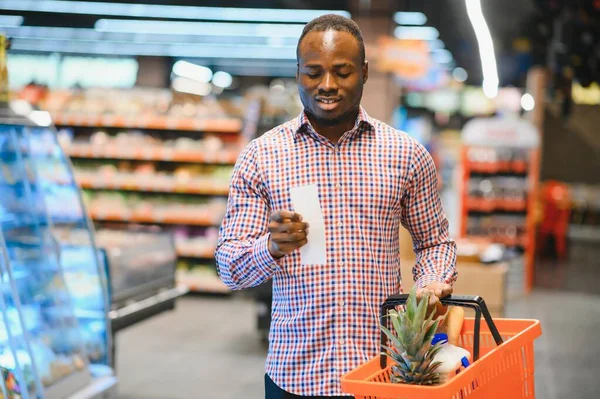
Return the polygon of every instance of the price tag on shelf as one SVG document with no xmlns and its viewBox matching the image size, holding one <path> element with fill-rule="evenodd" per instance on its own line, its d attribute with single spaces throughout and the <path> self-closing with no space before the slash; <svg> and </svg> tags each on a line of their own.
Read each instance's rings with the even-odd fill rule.
<svg viewBox="0 0 600 399">
<path fill-rule="evenodd" d="M 197 130 L 202 131 L 206 130 L 207 126 L 207 125 L 205 121 L 201 119 L 194 119 L 194 128 Z"/>
<path fill-rule="evenodd" d="M 87 148 L 87 153 L 91 155 L 93 157 L 106 157 L 106 147 L 104 146 L 98 146 L 88 145 Z"/>
<path fill-rule="evenodd" d="M 149 126 L 150 121 L 148 116 L 142 116 L 136 118 L 133 124 L 133 127 L 145 128 Z"/>
<path fill-rule="evenodd" d="M 111 114 L 105 114 L 101 116 L 100 124 L 103 126 L 107 127 L 111 127 L 114 126 L 116 118 Z"/>
<path fill-rule="evenodd" d="M 161 154 L 160 158 L 166 161 L 171 161 L 175 158 L 174 157 L 175 152 L 173 148 L 164 148 L 161 150 Z"/>
<path fill-rule="evenodd" d="M 173 130 L 177 130 L 179 125 L 178 120 L 178 119 L 172 117 L 169 117 L 165 118 L 165 125 L 166 129 Z"/>
<path fill-rule="evenodd" d="M 79 113 L 72 116 L 71 121 L 72 119 L 72 124 L 76 126 L 85 126 L 86 124 L 86 116 L 82 114 Z"/>
<path fill-rule="evenodd" d="M 124 127 L 128 127 L 130 128 L 135 126 L 136 118 L 135 116 L 131 114 L 126 114 L 128 115 L 125 115 L 123 120 L 124 126 Z"/>
<path fill-rule="evenodd" d="M 219 152 L 206 151 L 202 153 L 202 158 L 203 158 L 205 162 L 212 163 L 214 163 L 219 161 L 220 152 Z"/>
<path fill-rule="evenodd" d="M 149 146 L 145 146 L 140 149 L 140 158 L 142 159 L 149 160 L 154 159 L 155 150 L 153 147 Z"/>
</svg>

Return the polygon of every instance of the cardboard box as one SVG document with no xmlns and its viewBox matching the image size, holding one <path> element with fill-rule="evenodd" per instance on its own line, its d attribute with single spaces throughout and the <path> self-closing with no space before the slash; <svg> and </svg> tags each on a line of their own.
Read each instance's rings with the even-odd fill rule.
<svg viewBox="0 0 600 399">
<path fill-rule="evenodd" d="M 497 317 L 501 317 L 504 309 L 506 297 L 506 277 L 508 268 L 506 264 L 502 263 L 493 265 L 485 265 L 478 263 L 457 261 L 458 278 L 454 286 L 454 294 L 463 295 L 479 295 L 485 300 L 488 307 L 493 316 Z M 407 292 L 414 286 L 412 271 L 415 261 L 411 259 L 401 259 L 401 270 L 404 290 Z"/>
</svg>

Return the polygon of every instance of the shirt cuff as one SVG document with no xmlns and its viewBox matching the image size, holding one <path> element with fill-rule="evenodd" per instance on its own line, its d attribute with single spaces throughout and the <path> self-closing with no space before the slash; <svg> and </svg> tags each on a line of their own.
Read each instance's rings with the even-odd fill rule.
<svg viewBox="0 0 600 399">
<path fill-rule="evenodd" d="M 445 281 L 442 276 L 441 276 L 434 274 L 425 274 L 420 277 L 415 283 L 418 288 L 423 288 L 432 283 L 437 282 L 441 283 L 445 283 Z"/>
<path fill-rule="evenodd" d="M 260 269 L 264 270 L 267 274 L 271 274 L 278 270 L 280 266 L 279 261 L 272 256 L 268 249 L 268 243 L 270 236 L 269 232 L 255 241 L 252 254 L 255 264 L 259 266 Z"/>
</svg>

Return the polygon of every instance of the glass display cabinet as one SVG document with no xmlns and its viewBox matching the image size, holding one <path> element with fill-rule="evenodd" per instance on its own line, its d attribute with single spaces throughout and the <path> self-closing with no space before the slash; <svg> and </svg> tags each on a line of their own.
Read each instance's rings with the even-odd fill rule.
<svg viewBox="0 0 600 399">
<path fill-rule="evenodd" d="M 16 103 L 12 108 L 0 106 L 0 222 L 0 311 L 0 369 L 2 373 L 1 398 L 48 398 L 52 399 L 110 397 L 116 384 L 111 365 L 111 332 L 108 314 L 110 300 L 106 272 L 100 260 L 100 252 L 95 246 L 93 232 L 83 207 L 79 190 L 73 179 L 69 162 L 61 152 L 48 113 L 27 109 L 25 104 Z"/>
</svg>

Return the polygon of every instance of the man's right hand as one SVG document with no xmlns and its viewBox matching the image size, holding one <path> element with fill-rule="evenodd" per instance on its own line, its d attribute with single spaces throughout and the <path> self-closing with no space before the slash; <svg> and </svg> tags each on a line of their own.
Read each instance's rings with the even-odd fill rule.
<svg viewBox="0 0 600 399">
<path fill-rule="evenodd" d="M 288 211 L 278 211 L 271 214 L 270 222 L 268 229 L 270 234 L 270 238 L 268 244 L 268 249 L 270 253 L 274 258 L 278 259 L 307 244 L 308 224 L 302 221 L 302 216 L 294 212 Z"/>
</svg>

